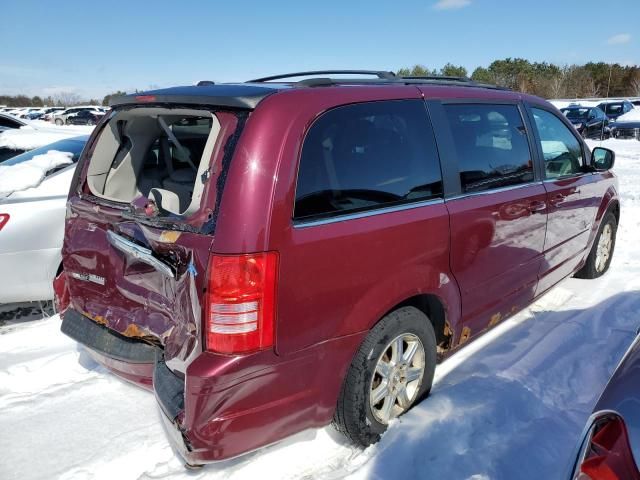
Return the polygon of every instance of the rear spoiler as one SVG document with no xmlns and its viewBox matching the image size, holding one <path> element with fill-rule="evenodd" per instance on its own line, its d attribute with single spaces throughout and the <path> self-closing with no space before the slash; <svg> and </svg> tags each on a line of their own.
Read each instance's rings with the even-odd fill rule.
<svg viewBox="0 0 640 480">
<path fill-rule="evenodd" d="M 128 105 L 161 104 L 202 105 L 252 110 L 267 96 L 280 91 L 282 87 L 229 84 L 219 84 L 215 85 L 208 85 L 177 87 L 150 91 L 111 98 L 110 106 L 115 107 Z"/>
</svg>

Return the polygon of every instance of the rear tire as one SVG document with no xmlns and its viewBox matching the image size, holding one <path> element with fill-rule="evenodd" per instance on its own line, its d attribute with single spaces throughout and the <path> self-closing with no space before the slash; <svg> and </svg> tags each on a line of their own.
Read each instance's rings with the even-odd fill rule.
<svg viewBox="0 0 640 480">
<path fill-rule="evenodd" d="M 63 124 L 63 123 L 62 119 L 55 119 L 55 122 L 54 123 L 59 126 L 62 126 Z"/>
<path fill-rule="evenodd" d="M 386 315 L 368 334 L 355 356 L 344 380 L 333 421 L 334 427 L 355 443 L 364 446 L 377 442 L 386 429 L 389 420 L 403 414 L 428 394 L 432 385 L 436 362 L 436 340 L 433 327 L 429 319 L 419 310 L 413 307 L 403 307 Z"/>
<path fill-rule="evenodd" d="M 617 228 L 617 223 L 616 218 L 613 213 L 608 211 L 603 218 L 593 245 L 585 264 L 574 276 L 577 278 L 588 279 L 594 279 L 603 275 L 609 268 L 611 262 L 615 247 Z"/>
</svg>

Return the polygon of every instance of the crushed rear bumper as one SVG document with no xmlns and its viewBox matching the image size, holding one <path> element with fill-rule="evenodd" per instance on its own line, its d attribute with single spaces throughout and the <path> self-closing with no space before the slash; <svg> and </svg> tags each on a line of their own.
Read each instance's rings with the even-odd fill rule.
<svg viewBox="0 0 640 480">
<path fill-rule="evenodd" d="M 122 377 L 153 389 L 160 408 L 167 435 L 188 465 L 196 465 L 230 459 L 273 443 L 302 430 L 326 425 L 333 416 L 336 401 L 348 364 L 365 334 L 361 333 L 334 339 L 283 358 L 268 350 L 237 356 L 203 352 L 190 363 L 185 376 L 170 369 L 164 361 L 162 348 L 123 336 L 70 308 L 65 312 L 61 330 L 84 346 L 93 357 Z"/>
</svg>

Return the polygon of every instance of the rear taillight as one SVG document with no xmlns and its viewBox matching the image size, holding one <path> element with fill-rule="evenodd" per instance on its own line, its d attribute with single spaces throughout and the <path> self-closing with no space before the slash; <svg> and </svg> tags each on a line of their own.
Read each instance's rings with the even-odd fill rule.
<svg viewBox="0 0 640 480">
<path fill-rule="evenodd" d="M 274 340 L 275 305 L 278 259 L 277 252 L 264 252 L 254 254 L 229 256 L 225 255 L 214 255 L 210 258 L 208 276 L 208 287 L 206 295 L 205 325 L 207 350 L 226 354 L 251 352 L 272 347 Z"/>
<path fill-rule="evenodd" d="M 636 466 L 630 446 L 625 424 L 621 418 L 616 416 L 611 416 L 596 424 L 590 438 L 578 473 L 574 478 L 581 480 L 640 480 L 640 474 Z"/>
<path fill-rule="evenodd" d="M 10 218 L 10 215 L 8 214 L 0 214 L 0 230 L 4 229 L 3 228 L 8 222 Z"/>
<path fill-rule="evenodd" d="M 66 273 L 63 271 L 53 280 L 54 300 L 54 305 L 57 313 L 58 313 L 62 316 L 65 312 L 69 305 L 70 301 L 70 294 L 67 281 Z"/>
</svg>

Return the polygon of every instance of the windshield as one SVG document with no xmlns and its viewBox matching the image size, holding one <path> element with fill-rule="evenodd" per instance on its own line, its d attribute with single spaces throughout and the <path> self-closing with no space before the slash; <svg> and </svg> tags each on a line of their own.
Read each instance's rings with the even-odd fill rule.
<svg viewBox="0 0 640 480">
<path fill-rule="evenodd" d="M 34 156 L 44 154 L 51 150 L 54 150 L 64 152 L 68 152 L 72 154 L 72 161 L 75 163 L 78 159 L 86 142 L 89 137 L 74 137 L 76 138 L 61 140 L 16 156 L 2 162 L 2 166 L 7 166 L 16 165 L 32 159 Z"/>
<path fill-rule="evenodd" d="M 568 119 L 586 119 L 589 111 L 589 109 L 585 108 L 574 108 L 570 109 L 563 109 L 562 111 Z"/>
</svg>

